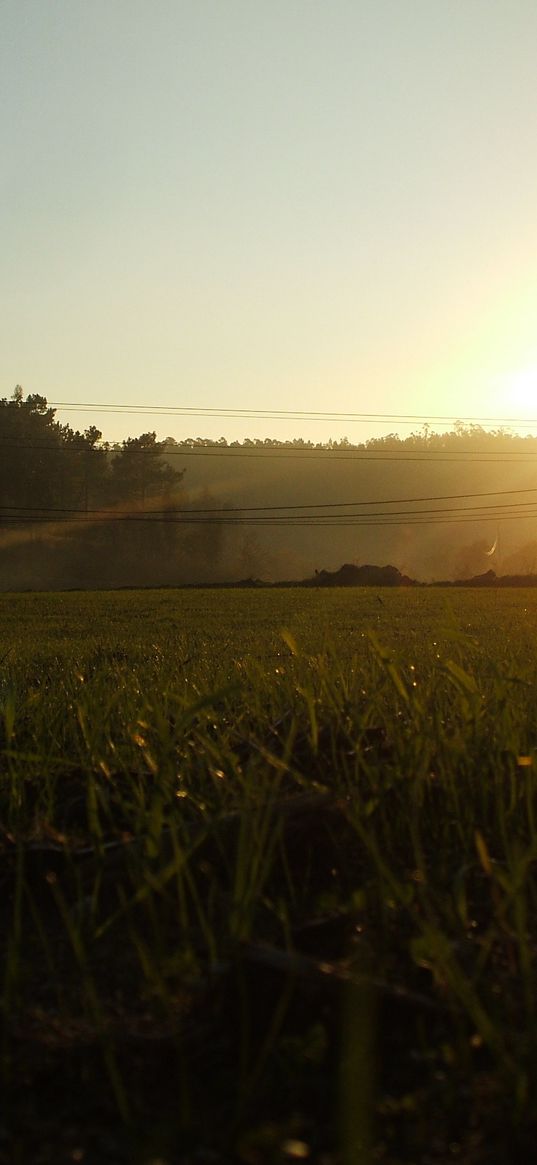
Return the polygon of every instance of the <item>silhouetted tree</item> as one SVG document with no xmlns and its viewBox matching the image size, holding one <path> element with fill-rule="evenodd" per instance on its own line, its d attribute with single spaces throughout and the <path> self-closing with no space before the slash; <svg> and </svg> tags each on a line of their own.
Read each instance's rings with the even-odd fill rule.
<svg viewBox="0 0 537 1165">
<path fill-rule="evenodd" d="M 183 477 L 184 471 L 173 468 L 165 459 L 166 441 L 157 441 L 155 432 L 148 432 L 136 438 L 127 438 L 114 453 L 111 466 L 110 485 L 111 500 L 116 504 L 125 501 L 143 507 L 147 500 L 170 494 L 171 489 L 177 486 Z"/>
</svg>

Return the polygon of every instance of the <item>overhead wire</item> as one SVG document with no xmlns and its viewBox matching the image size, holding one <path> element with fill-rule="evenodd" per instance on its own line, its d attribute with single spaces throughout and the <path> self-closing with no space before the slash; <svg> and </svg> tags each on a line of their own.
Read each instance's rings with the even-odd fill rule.
<svg viewBox="0 0 537 1165">
<path fill-rule="evenodd" d="M 230 516 L 234 510 L 241 513 L 250 512 L 261 512 L 289 510 L 298 511 L 317 509 L 330 510 L 352 507 L 412 504 L 427 502 L 468 500 L 484 497 L 500 497 L 532 493 L 537 493 L 537 487 L 490 491 L 467 492 L 452 494 L 380 499 L 364 499 L 340 502 L 282 503 L 276 505 L 195 507 L 187 506 L 168 506 L 140 511 L 120 511 L 124 514 L 134 513 L 139 516 L 150 515 L 189 514 L 224 514 Z M 10 511 L 70 515 L 70 514 L 117 515 L 117 508 L 99 507 L 95 508 L 60 506 L 22 506 L 9 503 L 6 508 Z M 494 503 L 490 506 L 464 507 L 473 509 L 512 508 L 512 503 Z M 536 501 L 513 503 L 519 506 L 537 505 Z M 462 507 L 447 507 L 451 509 Z M 415 513 L 421 511 L 406 511 Z"/>
<path fill-rule="evenodd" d="M 131 524 L 135 523 L 177 525 L 214 525 L 247 526 L 307 528 L 327 529 L 345 527 L 365 527 L 439 525 L 470 522 L 476 524 L 483 522 L 490 522 L 522 520 L 537 518 L 537 509 L 529 513 L 475 514 L 468 516 L 461 514 L 455 517 L 449 515 L 412 517 L 412 516 L 385 515 L 375 518 L 365 515 L 331 517 L 325 523 L 311 518 L 305 518 L 301 521 L 292 517 L 287 517 L 278 522 L 274 519 L 264 519 L 257 517 L 238 517 L 232 520 L 213 518 L 168 518 L 162 517 L 150 518 L 142 516 L 125 517 L 119 515 L 99 524 L 103 526 L 113 524 Z M 7 526 L 36 525 L 55 525 L 83 526 L 87 519 L 59 517 L 54 518 L 23 516 L 1 518 L 0 528 Z M 97 524 L 94 518 L 89 524 L 93 525 Z"/>
<path fill-rule="evenodd" d="M 351 411 L 272 408 L 265 407 L 255 408 L 240 407 L 180 406 L 136 403 L 132 402 L 62 401 L 49 401 L 43 398 L 48 409 L 74 412 L 165 417 L 241 419 L 252 420 L 287 420 L 360 423 L 387 423 L 414 424 L 418 422 L 427 427 L 434 423 L 469 424 L 473 426 L 490 425 L 513 425 L 525 427 L 537 426 L 537 417 L 477 415 L 462 415 L 456 412 L 440 414 L 422 414 L 387 412 Z M 21 401 L 23 407 L 27 402 Z"/>
<path fill-rule="evenodd" d="M 404 423 L 414 423 L 418 421 L 428 424 L 434 421 L 453 423 L 537 425 L 537 417 L 519 417 L 463 416 L 457 413 L 445 414 L 374 413 L 362 411 L 353 411 L 282 409 L 215 408 L 200 406 L 143 405 L 139 404 L 106 402 L 102 403 L 96 402 L 51 401 L 47 403 L 49 408 L 75 411 L 147 415 L 158 415 L 194 417 L 215 417 L 233 419 L 269 419 L 328 420 L 364 423 L 372 421 L 389 423 L 393 421 Z"/>
<path fill-rule="evenodd" d="M 5 507 L 12 512 L 2 515 L 2 524 L 20 524 L 24 523 L 43 524 L 125 523 L 164 523 L 180 525 L 204 524 L 223 525 L 254 525 L 280 527 L 286 526 L 327 528 L 338 525 L 361 525 L 418 524 L 425 521 L 452 521 L 463 520 L 475 522 L 486 520 L 507 520 L 533 518 L 537 513 L 537 499 L 525 502 L 494 503 L 486 505 L 442 507 L 354 513 L 259 514 L 254 506 L 249 513 L 222 508 L 205 511 L 166 509 L 152 511 L 91 509 L 42 509 L 37 512 L 30 507 Z"/>
</svg>

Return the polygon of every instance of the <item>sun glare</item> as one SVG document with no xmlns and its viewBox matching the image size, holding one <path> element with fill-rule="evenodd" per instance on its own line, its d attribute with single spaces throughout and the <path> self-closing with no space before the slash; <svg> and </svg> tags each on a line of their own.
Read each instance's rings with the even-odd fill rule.
<svg viewBox="0 0 537 1165">
<path fill-rule="evenodd" d="M 506 380 L 504 390 L 506 415 L 518 416 L 525 419 L 537 420 L 537 363 L 514 371 Z"/>
</svg>

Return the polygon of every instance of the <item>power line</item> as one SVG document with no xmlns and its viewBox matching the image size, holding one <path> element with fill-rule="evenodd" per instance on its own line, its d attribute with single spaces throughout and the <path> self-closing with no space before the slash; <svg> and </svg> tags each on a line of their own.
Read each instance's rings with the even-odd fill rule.
<svg viewBox="0 0 537 1165">
<path fill-rule="evenodd" d="M 532 425 L 537 425 L 537 417 L 514 417 L 462 416 L 456 413 L 439 415 L 431 414 L 411 414 L 327 411 L 315 410 L 259 409 L 233 408 L 229 409 L 194 406 L 173 406 L 118 403 L 78 402 L 52 401 L 47 403 L 50 408 L 72 411 L 92 411 L 106 413 L 125 413 L 143 415 L 155 415 L 197 417 L 216 417 L 234 419 L 284 419 L 362 422 L 389 422 L 396 421 L 406 423 L 422 422 L 426 424 L 434 421 L 445 422 Z"/>
<path fill-rule="evenodd" d="M 399 521 L 396 515 L 385 515 L 376 519 L 364 515 L 335 517 L 331 517 L 325 522 L 318 521 L 313 518 L 306 518 L 302 521 L 288 517 L 277 523 L 273 519 L 251 518 L 238 518 L 232 521 L 213 518 L 199 519 L 149 518 L 140 516 L 136 518 L 111 518 L 105 523 L 98 523 L 103 527 L 119 523 L 128 523 L 208 526 L 212 525 L 255 526 L 285 528 L 311 528 L 324 529 L 350 527 L 368 527 L 379 528 L 385 526 L 402 526 L 440 525 L 464 523 L 473 523 L 524 520 L 537 518 L 537 509 L 529 513 L 506 513 L 490 515 L 480 514 L 453 517 L 449 516 L 412 518 L 403 516 Z M 35 517 L 22 517 L 1 519 L 0 533 L 2 526 L 41 525 L 96 526 L 95 522 L 87 523 L 83 518 L 57 518 L 53 520 Z"/>
<path fill-rule="evenodd" d="M 290 526 L 299 527 L 315 526 L 325 528 L 336 525 L 364 525 L 417 524 L 430 519 L 438 522 L 464 520 L 474 522 L 532 518 L 537 516 L 536 500 L 523 503 L 510 503 L 471 507 L 465 506 L 415 510 L 402 510 L 385 513 L 376 511 L 358 514 L 326 514 L 245 516 L 238 512 L 234 515 L 227 510 L 220 511 L 218 516 L 197 516 L 195 511 L 183 511 L 177 517 L 175 511 L 147 513 L 140 512 L 74 511 L 49 511 L 48 515 L 25 512 L 5 515 L 1 520 L 3 524 L 81 524 L 104 525 L 112 523 L 160 523 L 180 525 L 256 525 L 278 527 Z"/>
<path fill-rule="evenodd" d="M 537 486 L 518 489 L 491 491 L 383 499 L 376 499 L 323 503 L 282 503 L 278 505 L 250 506 L 186 507 L 176 506 L 138 511 L 120 511 L 104 507 L 95 508 L 77 507 L 31 506 L 9 505 L 5 508 L 15 512 L 71 515 L 128 516 L 139 517 L 154 515 L 183 514 L 187 515 L 204 514 L 223 514 L 232 517 L 235 510 L 238 515 L 245 513 L 290 510 L 299 511 L 315 509 L 329 510 L 352 507 L 362 507 L 382 505 L 396 505 L 427 502 L 462 500 L 470 500 L 475 498 L 508 496 L 532 493 L 537 493 Z M 475 509 L 512 508 L 512 503 L 495 503 L 489 506 L 469 507 L 448 507 L 448 509 Z M 519 506 L 536 505 L 535 501 L 514 503 Z M 421 511 L 407 511 L 417 513 Z"/>
</svg>

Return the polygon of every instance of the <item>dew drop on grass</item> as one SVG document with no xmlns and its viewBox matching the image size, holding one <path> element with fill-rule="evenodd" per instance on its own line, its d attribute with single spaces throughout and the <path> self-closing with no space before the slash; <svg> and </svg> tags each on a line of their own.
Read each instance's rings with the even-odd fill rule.
<svg viewBox="0 0 537 1165">
<path fill-rule="evenodd" d="M 306 1142 L 294 1139 L 287 1139 L 282 1145 L 282 1152 L 289 1158 L 296 1160 L 306 1160 L 310 1155 L 310 1147 Z"/>
</svg>

